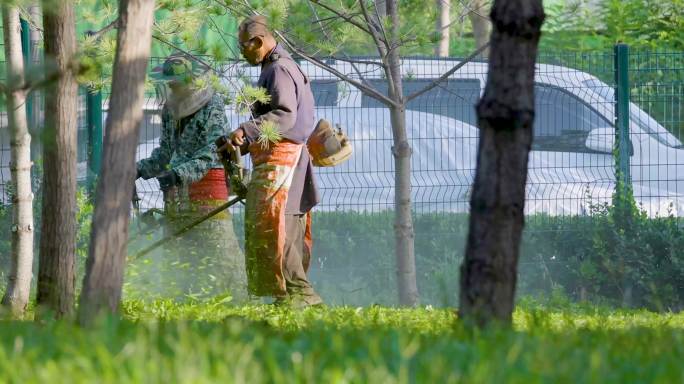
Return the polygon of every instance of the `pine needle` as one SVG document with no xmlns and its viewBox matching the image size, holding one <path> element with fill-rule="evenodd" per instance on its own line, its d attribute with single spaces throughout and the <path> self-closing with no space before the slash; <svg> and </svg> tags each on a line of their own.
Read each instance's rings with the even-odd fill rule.
<svg viewBox="0 0 684 384">
<path fill-rule="evenodd" d="M 245 114 L 249 113 L 251 108 L 255 103 L 259 102 L 263 104 L 266 104 L 270 102 L 270 96 L 264 88 L 260 87 L 254 87 L 247 85 L 236 95 L 235 102 L 237 109 L 240 114 Z"/>
<path fill-rule="evenodd" d="M 259 136 L 257 141 L 261 146 L 262 149 L 268 149 L 271 143 L 275 144 L 282 140 L 282 134 L 277 124 L 271 121 L 265 121 L 260 124 L 259 130 Z"/>
</svg>

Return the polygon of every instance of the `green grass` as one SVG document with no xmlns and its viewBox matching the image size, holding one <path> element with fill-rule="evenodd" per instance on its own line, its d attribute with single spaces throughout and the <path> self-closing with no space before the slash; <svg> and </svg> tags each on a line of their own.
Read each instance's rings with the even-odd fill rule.
<svg viewBox="0 0 684 384">
<path fill-rule="evenodd" d="M 523 302 L 514 317 L 514 329 L 474 332 L 463 329 L 451 309 L 398 309 L 379 307 L 358 308 L 340 307 L 291 311 L 261 305 L 234 307 L 218 299 L 204 303 L 178 304 L 166 300 L 149 303 L 130 301 L 123 306 L 124 319 L 106 319 L 93 330 L 84 330 L 66 322 L 0 322 L 0 382 L 30 382 L 70 383 L 89 382 L 112 383 L 138 382 L 153 383 L 274 382 L 278 383 L 305 382 L 439 383 L 446 382 L 656 382 L 671 383 L 684 381 L 684 314 L 660 314 L 644 311 L 623 311 L 574 305 L 552 306 Z"/>
</svg>

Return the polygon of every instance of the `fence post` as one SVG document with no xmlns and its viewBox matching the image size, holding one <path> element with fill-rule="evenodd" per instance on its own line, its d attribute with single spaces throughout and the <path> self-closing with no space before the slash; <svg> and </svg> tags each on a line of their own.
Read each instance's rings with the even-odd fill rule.
<svg viewBox="0 0 684 384">
<path fill-rule="evenodd" d="M 95 182 L 100 171 L 102 152 L 103 133 L 102 124 L 102 94 L 100 89 L 86 89 L 86 114 L 88 138 L 88 179 L 87 181 L 88 189 L 91 194 L 94 192 Z"/>
<path fill-rule="evenodd" d="M 632 151 L 631 142 L 629 137 L 630 127 L 630 96 L 629 73 L 629 45 L 620 43 L 615 46 L 615 82 L 616 86 L 615 99 L 616 104 L 615 113 L 616 119 L 615 123 L 616 129 L 617 159 L 617 180 L 623 188 L 631 188 L 630 162 L 630 158 Z"/>
<path fill-rule="evenodd" d="M 22 55 L 23 53 L 24 69 L 27 74 L 32 65 L 31 47 L 30 38 L 30 26 L 27 20 L 21 17 L 20 22 L 21 34 Z M 36 128 L 32 126 L 33 118 L 33 95 L 29 94 L 26 98 L 26 107 L 27 121 L 29 124 L 29 131 Z"/>
</svg>

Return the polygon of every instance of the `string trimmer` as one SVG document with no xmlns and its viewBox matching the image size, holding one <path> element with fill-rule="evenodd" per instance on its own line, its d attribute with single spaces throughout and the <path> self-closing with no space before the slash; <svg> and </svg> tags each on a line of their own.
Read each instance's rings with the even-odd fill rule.
<svg viewBox="0 0 684 384">
<path fill-rule="evenodd" d="M 219 154 L 226 176 L 226 181 L 227 187 L 237 196 L 203 216 L 198 218 L 167 236 L 149 245 L 135 253 L 135 254 L 128 259 L 132 261 L 144 256 L 157 248 L 189 231 L 193 228 L 241 201 L 245 198 L 247 190 L 245 182 L 245 172 L 239 146 L 234 148 L 236 149 Z M 226 142 L 224 136 L 216 140 L 217 148 L 221 148 Z M 140 209 L 133 204 L 137 214 Z"/>
</svg>

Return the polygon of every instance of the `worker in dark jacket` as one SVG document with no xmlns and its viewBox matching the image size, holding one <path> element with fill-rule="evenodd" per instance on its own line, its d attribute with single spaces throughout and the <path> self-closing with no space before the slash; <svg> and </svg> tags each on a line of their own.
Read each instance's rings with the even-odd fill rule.
<svg viewBox="0 0 684 384">
<path fill-rule="evenodd" d="M 256 103 L 252 109 L 252 119 L 240 125 L 228 138 L 229 145 L 239 146 L 251 154 L 253 166 L 246 199 L 245 224 L 246 262 L 249 292 L 258 296 L 274 296 L 277 302 L 286 302 L 298 307 L 321 304 L 322 300 L 315 292 L 306 275 L 310 263 L 312 242 L 311 233 L 311 210 L 319 201 L 311 160 L 305 143 L 314 130 L 314 102 L 309 80 L 288 52 L 275 41 L 263 16 L 254 16 L 241 23 L 239 30 L 239 43 L 242 54 L 251 65 L 261 65 L 261 73 L 257 86 L 265 88 L 270 98 L 270 103 Z M 266 131 L 276 129 L 281 139 L 269 141 Z"/>
</svg>

